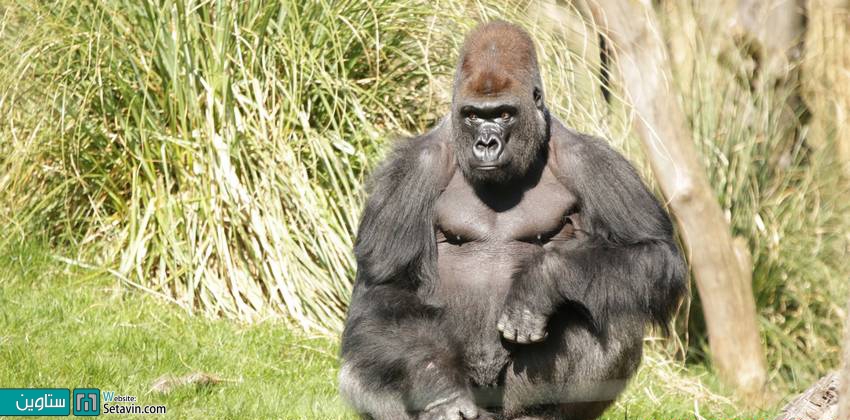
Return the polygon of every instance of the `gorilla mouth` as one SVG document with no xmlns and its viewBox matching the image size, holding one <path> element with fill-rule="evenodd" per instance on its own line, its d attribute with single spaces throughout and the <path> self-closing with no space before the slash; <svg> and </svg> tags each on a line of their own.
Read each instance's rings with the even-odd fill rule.
<svg viewBox="0 0 850 420">
<path fill-rule="evenodd" d="M 478 170 L 482 170 L 487 171 L 496 170 L 500 168 L 502 166 L 500 165 L 482 165 L 475 168 Z"/>
</svg>

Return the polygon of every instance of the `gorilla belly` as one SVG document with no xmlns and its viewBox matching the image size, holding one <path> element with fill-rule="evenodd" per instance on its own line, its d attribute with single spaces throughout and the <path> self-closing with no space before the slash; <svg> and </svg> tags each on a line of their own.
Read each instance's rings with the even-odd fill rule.
<svg viewBox="0 0 850 420">
<path fill-rule="evenodd" d="M 491 295 L 495 292 L 502 291 L 506 292 L 510 284 L 513 272 L 521 262 L 530 257 L 536 252 L 540 252 L 540 245 L 518 241 L 468 242 L 459 245 L 445 242 L 438 244 L 438 255 L 437 259 L 439 274 L 438 289 L 454 294 L 480 294 Z"/>
<path fill-rule="evenodd" d="M 501 371 L 508 361 L 509 353 L 496 327 L 511 281 L 511 276 L 518 263 L 540 249 L 537 245 L 516 241 L 501 244 L 474 242 L 460 244 L 438 243 L 438 264 L 439 280 L 433 294 L 434 303 L 446 308 L 446 333 L 453 335 L 464 349 L 464 358 L 472 384 L 479 386 L 496 386 Z"/>
</svg>

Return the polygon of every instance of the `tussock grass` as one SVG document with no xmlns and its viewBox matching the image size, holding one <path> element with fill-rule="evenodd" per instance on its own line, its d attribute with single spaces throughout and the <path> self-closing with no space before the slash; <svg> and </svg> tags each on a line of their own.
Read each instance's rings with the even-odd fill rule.
<svg viewBox="0 0 850 420">
<path fill-rule="evenodd" d="M 7 189 L 22 193 L 40 182 L 47 191 L 12 204 L 36 217 L 64 240 L 90 245 L 125 279 L 174 297 L 183 307 L 250 320 L 284 312 L 307 329 L 338 330 L 353 267 L 351 249 L 363 175 L 387 131 L 400 128 L 408 114 L 396 115 L 428 81 L 415 60 L 428 27 L 401 25 L 431 17 L 427 4 L 401 5 L 391 2 L 150 2 L 108 2 L 90 1 L 28 7 L 16 5 L 7 20 L 21 43 L 8 49 L 7 62 L 22 54 L 32 63 L 32 72 L 6 71 L 4 106 L 29 124 L 28 139 L 12 138 L 7 148 L 24 156 L 9 160 L 10 174 L 32 172 L 37 179 L 6 178 Z M 62 197 L 54 206 L 44 198 L 51 190 Z M 9 133 L 14 133 L 18 118 L 9 118 Z M 56 159 L 54 167 L 44 168 L 39 164 Z M 25 33 L 37 21 L 37 33 Z"/>
<path fill-rule="evenodd" d="M 555 114 L 577 129 L 605 137 L 637 163 L 648 180 L 651 175 L 629 130 L 632 114 L 613 83 L 611 104 L 600 94 L 598 36 L 576 10 L 539 3 L 438 1 L 242 2 L 223 0 L 109 1 L 93 0 L 40 3 L 0 0 L 0 222 L 7 233 L 0 246 L 41 237 L 76 251 L 73 259 L 108 269 L 123 282 L 167 296 L 188 311 L 253 321 L 280 316 L 310 330 L 331 333 L 339 330 L 353 274 L 352 238 L 361 204 L 363 180 L 391 137 L 425 129 L 447 109 L 454 59 L 463 33 L 477 21 L 503 18 L 525 25 L 536 37 L 548 99 Z M 828 148 L 813 148 L 804 113 L 787 105 L 795 86 L 740 83 L 750 72 L 743 50 L 699 11 L 686 7 L 661 15 L 667 33 L 679 37 L 687 57 L 676 69 L 676 81 L 703 160 L 736 235 L 746 238 L 755 260 L 755 288 L 772 371 L 783 378 L 807 380 L 837 361 L 840 309 L 847 287 L 845 186 Z M 697 306 L 682 317 L 690 320 L 690 354 L 699 357 L 704 340 Z M 829 144 L 832 138 L 817 138 L 818 144 Z"/>
</svg>

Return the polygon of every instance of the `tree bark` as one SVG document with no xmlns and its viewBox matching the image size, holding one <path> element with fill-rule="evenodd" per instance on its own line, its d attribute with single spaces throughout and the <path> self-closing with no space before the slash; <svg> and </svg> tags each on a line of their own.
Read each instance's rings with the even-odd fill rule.
<svg viewBox="0 0 850 420">
<path fill-rule="evenodd" d="M 758 74 L 762 77 L 772 79 L 783 79 L 788 77 L 787 73 L 794 70 L 792 63 L 796 62 L 802 54 L 802 43 L 806 28 L 805 0 L 738 0 L 735 4 L 736 11 L 730 15 L 733 20 L 732 25 L 738 36 L 744 38 L 746 42 L 754 43 L 758 50 L 760 69 Z"/>
<path fill-rule="evenodd" d="M 807 8 L 809 13 L 809 25 L 805 38 L 805 59 L 802 65 L 802 77 L 803 97 L 813 115 L 810 124 L 811 132 L 808 138 L 813 146 L 820 148 L 826 147 L 835 150 L 846 177 L 850 178 L 850 101 L 850 30 L 850 0 L 809 0 Z"/>
<path fill-rule="evenodd" d="M 687 250 L 699 294 L 703 304 L 713 362 L 720 375 L 742 395 L 749 397 L 760 396 L 766 380 L 766 365 L 759 334 L 751 281 L 753 268 L 744 265 L 746 260 L 737 258 L 731 233 L 696 152 L 685 116 L 670 83 L 671 75 L 666 47 L 649 1 L 621 0 L 590 0 L 589 4 L 595 20 L 612 42 L 624 89 L 636 112 L 635 126 L 660 187 L 669 204 Z"/>
</svg>

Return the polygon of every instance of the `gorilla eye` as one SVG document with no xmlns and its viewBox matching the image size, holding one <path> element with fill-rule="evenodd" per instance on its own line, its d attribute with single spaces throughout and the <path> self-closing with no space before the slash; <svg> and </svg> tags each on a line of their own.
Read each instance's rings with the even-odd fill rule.
<svg viewBox="0 0 850 420">
<path fill-rule="evenodd" d="M 470 112 L 467 116 L 468 119 L 473 121 L 477 119 L 479 117 L 474 113 Z"/>
<path fill-rule="evenodd" d="M 511 115 L 509 112 L 505 111 L 503 113 L 502 111 L 501 118 L 504 120 L 510 119 Z"/>
</svg>

